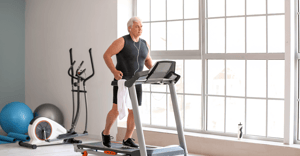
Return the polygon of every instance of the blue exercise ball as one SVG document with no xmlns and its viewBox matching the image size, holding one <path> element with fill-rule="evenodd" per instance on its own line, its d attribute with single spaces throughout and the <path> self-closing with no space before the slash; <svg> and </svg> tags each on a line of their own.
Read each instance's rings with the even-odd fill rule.
<svg viewBox="0 0 300 156">
<path fill-rule="evenodd" d="M 12 102 L 8 104 L 2 109 L 2 110 L 0 114 L 0 121 L 2 129 L 7 133 L 12 132 L 17 133 L 24 134 L 28 132 L 28 127 L 30 123 L 30 122 L 33 118 L 33 113 L 31 109 L 25 104 L 20 102 Z"/>
</svg>

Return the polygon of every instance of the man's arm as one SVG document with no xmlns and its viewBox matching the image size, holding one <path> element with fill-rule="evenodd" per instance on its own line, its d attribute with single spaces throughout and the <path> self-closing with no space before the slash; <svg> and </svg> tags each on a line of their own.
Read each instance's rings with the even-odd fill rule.
<svg viewBox="0 0 300 156">
<path fill-rule="evenodd" d="M 114 41 L 106 51 L 103 56 L 104 59 L 106 64 L 110 70 L 114 75 L 115 79 L 119 80 L 120 79 L 122 78 L 123 74 L 122 72 L 117 70 L 114 65 L 111 57 L 117 54 L 123 49 L 124 45 L 125 42 L 123 37 L 120 38 Z"/>
<path fill-rule="evenodd" d="M 145 60 L 145 66 L 149 69 L 151 69 L 153 65 L 152 64 L 152 59 L 150 53 L 150 47 L 148 43 L 146 41 L 148 49 L 148 54 Z"/>
</svg>

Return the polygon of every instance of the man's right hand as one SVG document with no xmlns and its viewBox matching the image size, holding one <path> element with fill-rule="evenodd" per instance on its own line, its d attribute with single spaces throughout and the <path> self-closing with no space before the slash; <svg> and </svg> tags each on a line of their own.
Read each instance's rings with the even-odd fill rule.
<svg viewBox="0 0 300 156">
<path fill-rule="evenodd" d="M 116 70 L 112 73 L 114 74 L 114 78 L 117 80 L 118 80 L 122 79 L 123 75 L 123 73 L 121 71 L 117 70 Z"/>
</svg>

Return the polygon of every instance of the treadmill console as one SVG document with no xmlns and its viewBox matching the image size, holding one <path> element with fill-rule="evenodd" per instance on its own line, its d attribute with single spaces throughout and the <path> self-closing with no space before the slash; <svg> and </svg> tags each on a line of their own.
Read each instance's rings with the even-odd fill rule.
<svg viewBox="0 0 300 156">
<path fill-rule="evenodd" d="M 169 81 L 174 81 L 174 83 L 178 83 L 176 82 L 180 79 L 180 75 L 176 74 L 175 72 L 176 62 L 174 61 L 159 61 L 155 63 L 150 70 L 138 72 L 130 79 L 125 82 L 125 86 L 127 87 L 131 87 L 134 83 L 139 84 L 149 83 L 154 84 L 161 84 L 165 82 L 166 80 Z M 113 81 L 110 85 L 117 86 L 117 81 Z"/>
</svg>

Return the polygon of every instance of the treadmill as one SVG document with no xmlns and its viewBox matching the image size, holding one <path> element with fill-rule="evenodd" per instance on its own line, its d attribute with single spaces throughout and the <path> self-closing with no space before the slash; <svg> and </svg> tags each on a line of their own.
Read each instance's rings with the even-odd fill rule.
<svg viewBox="0 0 300 156">
<path fill-rule="evenodd" d="M 111 147 L 109 148 L 105 146 L 101 142 L 82 144 L 74 144 L 74 148 L 75 152 L 81 152 L 85 156 L 89 154 L 102 155 L 100 156 L 115 155 L 138 156 L 164 156 L 179 155 L 183 155 L 187 156 L 188 154 L 182 123 L 181 122 L 179 109 L 177 101 L 177 97 L 175 87 L 176 82 L 180 79 L 180 75 L 176 74 L 175 71 L 176 61 L 158 61 L 150 70 L 138 72 L 129 80 L 125 81 L 125 86 L 129 88 L 129 92 L 132 103 L 132 105 L 138 140 L 139 148 L 127 148 L 123 147 L 122 143 L 116 142 L 111 142 Z M 136 94 L 136 90 L 135 85 L 139 84 L 152 84 L 169 85 L 170 92 L 175 116 L 176 124 L 178 135 L 180 145 L 174 145 L 163 147 L 146 147 L 145 142 L 141 121 L 138 106 L 138 102 Z M 117 81 L 112 81 L 111 86 L 117 86 Z"/>
</svg>

